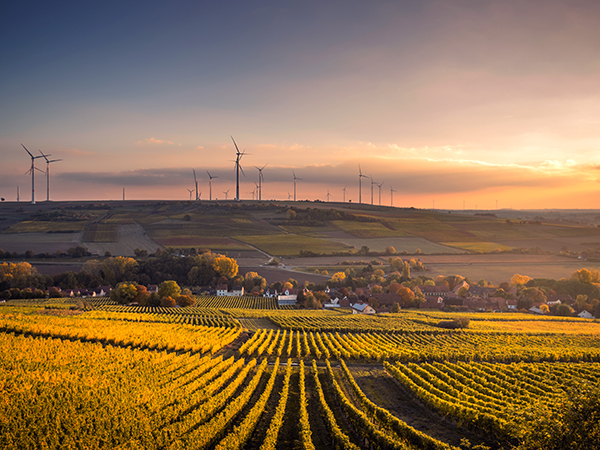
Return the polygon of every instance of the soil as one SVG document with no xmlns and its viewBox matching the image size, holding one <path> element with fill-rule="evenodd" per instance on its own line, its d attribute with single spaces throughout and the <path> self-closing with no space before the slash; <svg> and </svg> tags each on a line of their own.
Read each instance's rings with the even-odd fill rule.
<svg viewBox="0 0 600 450">
<path fill-rule="evenodd" d="M 383 369 L 370 367 L 370 369 L 353 367 L 349 367 L 356 381 L 367 397 L 372 401 L 412 427 L 450 445 L 458 446 L 462 438 L 467 438 L 473 445 L 482 444 L 494 447 L 494 443 L 487 442 L 484 435 L 468 429 L 459 427 L 428 409 L 417 400 L 401 386 Z"/>
</svg>

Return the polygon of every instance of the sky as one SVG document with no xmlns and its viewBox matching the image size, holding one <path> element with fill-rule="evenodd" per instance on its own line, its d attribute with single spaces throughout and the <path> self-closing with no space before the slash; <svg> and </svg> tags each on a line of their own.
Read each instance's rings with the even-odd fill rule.
<svg viewBox="0 0 600 450">
<path fill-rule="evenodd" d="M 213 175 L 212 198 L 235 197 L 234 137 L 243 155 L 240 198 L 253 199 L 259 168 L 265 165 L 262 199 L 286 200 L 293 196 L 293 175 L 297 176 L 297 199 L 341 201 L 359 202 L 359 168 L 368 178 L 362 178 L 362 203 L 378 203 L 403 207 L 454 209 L 599 208 L 600 125 L 600 1 L 447 0 L 389 1 L 147 1 L 59 2 L 4 0 L 0 7 L 0 196 L 15 202 L 19 185 L 21 201 L 31 201 L 31 160 L 21 143 L 35 155 L 41 151 L 60 161 L 50 164 L 51 200 L 121 200 L 124 187 L 127 199 L 187 200 L 194 185 L 192 169 L 196 170 L 201 200 L 209 198 L 208 170 Z M 46 174 L 36 171 L 35 195 L 38 202 L 46 199 Z M 39 157 L 35 166 L 45 171 L 47 166 Z"/>
</svg>

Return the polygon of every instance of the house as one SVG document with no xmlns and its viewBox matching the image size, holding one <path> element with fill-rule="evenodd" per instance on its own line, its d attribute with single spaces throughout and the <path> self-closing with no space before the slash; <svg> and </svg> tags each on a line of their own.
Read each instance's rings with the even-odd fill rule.
<svg viewBox="0 0 600 450">
<path fill-rule="evenodd" d="M 278 304 L 279 306 L 292 305 L 296 305 L 299 289 L 285 289 L 282 293 L 277 296 Z"/>
<path fill-rule="evenodd" d="M 444 306 L 444 300 L 441 296 L 436 298 L 429 296 L 431 297 L 426 297 L 426 298 L 425 302 L 420 305 L 420 308 L 425 309 L 442 309 Z"/>
<path fill-rule="evenodd" d="M 449 287 L 446 285 L 436 285 L 434 286 L 421 286 L 420 288 L 422 292 L 426 298 L 430 296 L 437 297 L 442 297 L 450 292 Z"/>
<path fill-rule="evenodd" d="M 362 314 L 371 315 L 376 313 L 376 312 L 371 306 L 366 303 L 362 303 L 360 302 L 353 305 L 351 305 L 351 306 L 353 314 Z"/>
<path fill-rule="evenodd" d="M 336 298 L 330 299 L 327 302 L 323 303 L 323 307 L 326 308 L 338 308 L 340 307 L 339 300 L 341 300 L 336 297 Z"/>
<path fill-rule="evenodd" d="M 545 313 L 540 309 L 541 304 L 540 306 L 536 305 L 529 308 L 529 312 L 536 314 L 537 314 L 541 315 Z"/>
<path fill-rule="evenodd" d="M 112 286 L 100 286 L 94 290 L 97 296 L 107 296 L 109 295 L 112 288 L 110 287 Z"/>
<path fill-rule="evenodd" d="M 266 289 L 264 292 L 263 297 L 268 298 L 276 298 L 278 295 L 278 293 L 276 289 Z"/>
<path fill-rule="evenodd" d="M 228 290 L 228 288 L 226 284 L 216 285 L 216 295 L 219 296 L 227 296 Z"/>
<path fill-rule="evenodd" d="M 158 293 L 158 285 L 148 285 L 147 288 L 147 292 L 150 294 L 154 293 Z"/>
<path fill-rule="evenodd" d="M 510 311 L 517 311 L 517 300 L 513 300 L 509 299 L 507 301 L 506 299 L 507 309 Z"/>
<path fill-rule="evenodd" d="M 581 312 L 577 314 L 578 317 L 583 318 L 589 319 L 594 318 L 593 314 L 586 310 L 582 310 Z"/>
<path fill-rule="evenodd" d="M 220 296 L 243 296 L 244 294 L 244 288 L 242 287 L 235 287 L 230 291 L 228 291 L 228 288 L 226 284 L 221 284 L 223 285 L 217 285 L 216 290 L 217 294 L 215 295 Z"/>
<path fill-rule="evenodd" d="M 339 303 L 340 307 L 345 308 L 350 308 L 351 306 L 349 299 L 346 296 L 339 300 Z"/>
</svg>

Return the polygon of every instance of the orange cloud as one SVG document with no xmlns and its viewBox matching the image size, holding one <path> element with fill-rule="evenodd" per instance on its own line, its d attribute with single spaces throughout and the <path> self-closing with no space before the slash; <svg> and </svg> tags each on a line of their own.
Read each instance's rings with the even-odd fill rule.
<svg viewBox="0 0 600 450">
<path fill-rule="evenodd" d="M 153 138 L 155 137 L 151 137 L 146 139 L 137 141 L 136 144 L 140 145 L 147 144 L 160 144 L 175 145 L 175 143 L 171 141 L 164 140 Z"/>
</svg>

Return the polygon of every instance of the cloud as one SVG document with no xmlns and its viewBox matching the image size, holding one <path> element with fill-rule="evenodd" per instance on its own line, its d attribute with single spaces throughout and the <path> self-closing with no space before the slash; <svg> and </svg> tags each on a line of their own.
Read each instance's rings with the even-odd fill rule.
<svg viewBox="0 0 600 450">
<path fill-rule="evenodd" d="M 137 141 L 136 144 L 140 145 L 149 144 L 160 144 L 175 145 L 175 143 L 171 141 L 164 140 L 153 138 L 155 137 L 151 137 L 149 138 Z"/>
</svg>

